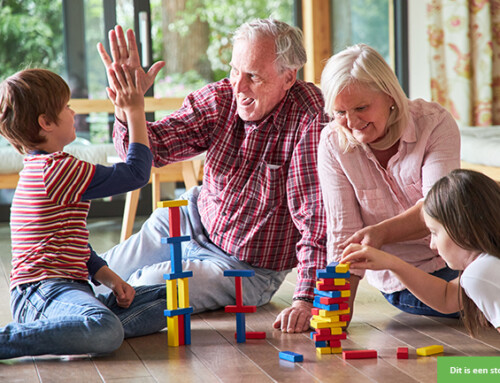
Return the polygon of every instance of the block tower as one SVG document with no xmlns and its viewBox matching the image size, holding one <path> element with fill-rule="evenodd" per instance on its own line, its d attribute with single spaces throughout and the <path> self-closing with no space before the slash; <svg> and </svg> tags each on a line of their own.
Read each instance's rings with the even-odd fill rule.
<svg viewBox="0 0 500 383">
<path fill-rule="evenodd" d="M 350 276 L 349 265 L 333 262 L 324 269 L 316 271 L 317 280 L 312 312 L 313 316 L 310 323 L 315 330 L 311 333 L 311 337 L 315 342 L 316 350 L 318 354 L 331 354 L 342 353 L 341 340 L 346 339 L 345 327 L 350 318 L 350 309 L 348 305 L 348 301 L 350 296 L 350 283 L 347 281 Z"/>
<path fill-rule="evenodd" d="M 161 243 L 170 245 L 171 273 L 163 274 L 166 281 L 167 297 L 167 308 L 163 313 L 167 317 L 168 335 L 168 345 L 173 346 L 186 345 L 191 344 L 191 314 L 194 308 L 189 305 L 189 279 L 193 275 L 192 271 L 182 271 L 182 242 L 189 241 L 191 236 L 180 236 L 180 212 L 179 208 L 188 204 L 188 200 L 176 200 L 172 201 L 163 201 L 158 203 L 158 207 L 165 208 L 169 208 L 169 233 L 170 237 L 162 238 Z"/>
<path fill-rule="evenodd" d="M 251 313 L 256 312 L 256 306 L 247 305 L 243 305 L 242 282 L 242 277 L 250 277 L 255 275 L 255 270 L 224 270 L 224 277 L 235 277 L 236 305 L 229 305 L 225 306 L 225 312 L 236 313 L 236 329 L 237 327 L 236 335 L 237 343 L 242 343 L 246 342 L 247 335 L 250 338 L 265 338 L 265 333 L 257 332 L 246 332 L 245 323 L 245 313 Z"/>
</svg>

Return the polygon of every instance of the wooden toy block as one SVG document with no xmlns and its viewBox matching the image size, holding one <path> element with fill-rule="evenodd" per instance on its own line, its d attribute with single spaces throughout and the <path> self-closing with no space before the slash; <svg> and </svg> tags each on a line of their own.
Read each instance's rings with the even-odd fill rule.
<svg viewBox="0 0 500 383">
<path fill-rule="evenodd" d="M 346 279 L 338 278 L 334 280 L 335 282 L 334 281 L 335 286 L 344 286 L 347 282 L 347 280 Z"/>
<path fill-rule="evenodd" d="M 183 272 L 182 267 L 182 244 L 178 242 L 176 243 L 169 243 L 170 247 L 171 269 L 171 273 L 175 274 Z"/>
<path fill-rule="evenodd" d="M 241 276 L 236 276 L 235 279 L 235 286 L 236 302 L 236 306 L 240 307 L 243 306 L 242 286 L 242 281 Z"/>
<path fill-rule="evenodd" d="M 343 303 L 347 301 L 348 301 L 349 298 L 341 297 L 337 298 L 321 297 L 319 297 L 319 296 L 314 299 L 319 298 L 319 303 L 324 304 L 331 305 L 329 304 Z"/>
<path fill-rule="evenodd" d="M 320 355 L 331 354 L 331 347 L 316 347 L 316 353 Z"/>
<path fill-rule="evenodd" d="M 168 326 L 167 337 L 168 345 L 171 346 L 175 347 L 179 346 L 179 336 L 178 327 L 179 329 L 178 322 L 178 316 L 175 316 L 171 317 L 167 317 L 167 328 Z"/>
<path fill-rule="evenodd" d="M 436 354 L 441 353 L 445 350 L 444 349 L 442 345 L 433 345 L 425 347 L 417 348 L 416 353 L 420 356 L 430 356 Z"/>
<path fill-rule="evenodd" d="M 342 329 L 340 328 L 324 328 L 320 329 L 317 329 L 315 332 L 321 335 L 337 335 L 342 334 Z"/>
<path fill-rule="evenodd" d="M 167 309 L 170 310 L 174 310 L 178 308 L 177 293 L 177 281 L 175 280 L 166 280 L 167 300 Z"/>
<path fill-rule="evenodd" d="M 184 344 L 186 345 L 190 345 L 191 343 L 191 314 L 185 314 L 184 317 Z"/>
<path fill-rule="evenodd" d="M 189 279 L 187 278 L 182 278 L 177 280 L 178 284 L 178 304 L 179 308 L 185 308 L 189 307 Z"/>
<path fill-rule="evenodd" d="M 245 326 L 245 314 L 243 313 L 236 313 L 237 335 L 237 343 L 245 343 L 246 341 Z"/>
<path fill-rule="evenodd" d="M 178 318 L 178 329 L 179 345 L 184 345 L 185 343 L 185 326 L 184 315 L 179 315 Z"/>
<path fill-rule="evenodd" d="M 316 340 L 315 343 L 315 347 L 318 348 L 330 347 L 329 344 L 329 342 L 325 340 L 320 341 Z"/>
<path fill-rule="evenodd" d="M 172 200 L 170 201 L 160 201 L 157 203 L 157 207 L 162 208 L 178 207 L 182 206 L 186 206 L 188 205 L 188 201 L 186 200 Z"/>
<path fill-rule="evenodd" d="M 316 299 L 319 297 L 316 297 L 313 303 L 314 307 L 328 311 L 336 311 L 345 310 L 349 308 L 348 303 L 328 304 L 323 304 L 319 303 Z"/>
<path fill-rule="evenodd" d="M 244 306 L 229 305 L 225 306 L 225 312 L 230 313 L 252 313 L 256 312 L 256 306 L 250 306 L 252 305 Z"/>
<path fill-rule="evenodd" d="M 321 335 L 316 333 L 313 334 L 312 339 L 315 341 L 329 341 L 330 343 L 346 339 L 347 334 L 344 331 L 343 333 L 336 335 L 329 334 L 325 335 Z"/>
<path fill-rule="evenodd" d="M 343 350 L 342 351 L 342 347 L 332 347 L 331 349 L 331 353 L 334 354 L 341 354 Z"/>
<path fill-rule="evenodd" d="M 339 316 L 339 321 L 343 321 L 347 322 L 350 321 L 351 317 L 350 315 L 346 314 L 342 315 Z"/>
<path fill-rule="evenodd" d="M 322 317 L 326 317 L 339 315 L 350 314 L 350 308 L 348 308 L 344 310 L 331 311 L 320 309 L 319 311 L 319 315 Z"/>
<path fill-rule="evenodd" d="M 338 264 L 335 268 L 335 272 L 340 273 L 345 273 L 349 272 L 350 265 L 348 264 L 350 263 L 346 263 L 342 264 Z"/>
<path fill-rule="evenodd" d="M 350 277 L 350 272 L 340 273 L 333 271 L 334 272 L 329 272 L 326 270 L 318 270 L 317 269 L 316 274 L 317 279 L 334 279 L 332 280 L 339 279 L 345 279 Z"/>
<path fill-rule="evenodd" d="M 170 317 L 184 315 L 193 313 L 194 310 L 193 307 L 190 307 L 186 308 L 180 308 L 176 309 L 164 310 L 164 316 Z"/>
<path fill-rule="evenodd" d="M 179 207 L 175 206 L 177 207 L 170 207 L 169 210 L 169 231 L 170 237 L 179 237 L 181 233 L 180 214 L 180 212 Z"/>
<path fill-rule="evenodd" d="M 317 288 L 314 289 L 314 294 L 317 296 L 323 297 L 336 298 L 341 297 L 342 292 L 337 290 L 321 290 Z"/>
<path fill-rule="evenodd" d="M 408 348 L 406 347 L 398 347 L 397 350 L 397 359 L 409 359 L 409 355 Z"/>
<path fill-rule="evenodd" d="M 293 362 L 302 362 L 303 360 L 303 356 L 304 355 L 289 351 L 280 351 L 279 354 L 279 358 L 285 360 Z"/>
<path fill-rule="evenodd" d="M 377 351 L 375 350 L 346 350 L 342 352 L 343 356 L 343 359 L 362 359 L 377 358 Z"/>
<path fill-rule="evenodd" d="M 172 273 L 164 274 L 163 277 L 166 280 L 175 280 L 180 279 L 189 278 L 193 276 L 193 272 L 191 271 L 183 271 L 185 272 Z"/>
<path fill-rule="evenodd" d="M 314 329 L 323 328 L 344 327 L 346 326 L 346 322 L 328 322 L 320 321 L 313 319 L 311 319 L 310 323 L 311 327 L 316 328 Z"/>
<path fill-rule="evenodd" d="M 189 236 L 179 236 L 175 237 L 164 237 L 161 239 L 162 243 L 165 243 L 170 244 L 186 242 L 191 240 L 191 237 Z"/>
<path fill-rule="evenodd" d="M 255 271 L 253 270 L 235 270 L 231 269 L 229 270 L 225 270 L 224 272 L 224 276 L 233 277 L 250 277 L 255 275 Z"/>
<path fill-rule="evenodd" d="M 316 284 L 316 288 L 321 291 L 337 291 L 350 290 L 350 283 L 346 281 L 344 285 L 327 285 L 325 286 L 324 284 L 320 283 L 322 281 L 317 281 Z"/>
<path fill-rule="evenodd" d="M 246 339 L 265 339 L 266 337 L 266 332 L 246 332 Z M 235 333 L 235 340 L 237 337 L 237 333 Z"/>
</svg>

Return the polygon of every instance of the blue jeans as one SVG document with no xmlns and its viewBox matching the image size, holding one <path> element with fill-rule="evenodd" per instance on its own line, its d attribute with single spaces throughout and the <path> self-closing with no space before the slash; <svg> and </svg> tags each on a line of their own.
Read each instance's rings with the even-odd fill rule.
<svg viewBox="0 0 500 383">
<path fill-rule="evenodd" d="M 459 313 L 445 314 L 439 312 L 426 305 L 413 295 L 409 290 L 406 289 L 401 291 L 389 294 L 382 293 L 389 303 L 403 311 L 411 314 L 455 318 L 459 318 Z M 448 266 L 432 273 L 431 274 L 447 281 L 450 281 L 458 277 L 458 271 L 450 269 Z"/>
<path fill-rule="evenodd" d="M 113 293 L 96 297 L 89 283 L 79 281 L 57 278 L 19 286 L 11 291 L 11 310 L 15 321 L 0 329 L 0 359 L 31 355 L 56 354 L 60 355 L 81 354 L 99 354 L 112 352 L 120 346 L 124 338 L 143 335 L 159 331 L 167 325 L 163 312 L 166 307 L 166 292 L 165 285 L 147 286 L 136 288 L 136 295 L 130 307 L 126 309 L 118 307 Z"/>
<path fill-rule="evenodd" d="M 282 283 L 289 270 L 279 272 L 267 269 L 257 268 L 228 254 L 211 242 L 202 224 L 197 205 L 200 187 L 194 187 L 179 198 L 189 200 L 189 205 L 180 207 L 181 236 L 189 235 L 192 240 L 182 243 L 183 270 L 191 270 L 194 276 L 189 279 L 189 299 L 195 313 L 222 308 L 235 302 L 234 278 L 224 277 L 224 270 L 233 269 L 255 270 L 255 276 L 243 279 L 243 304 L 248 305 L 263 305 L 269 302 Z M 161 238 L 169 236 L 169 221 L 168 208 L 160 208 L 155 210 L 149 219 L 145 222 L 140 231 L 100 256 L 108 262 L 108 266 L 132 286 L 164 283 L 163 275 L 171 272 L 169 244 L 161 244 Z M 95 291 L 106 291 L 101 288 Z"/>
</svg>

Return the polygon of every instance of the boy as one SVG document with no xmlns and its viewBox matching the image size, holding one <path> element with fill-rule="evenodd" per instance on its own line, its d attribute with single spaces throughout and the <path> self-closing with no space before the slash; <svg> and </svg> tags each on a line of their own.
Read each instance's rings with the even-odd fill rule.
<svg viewBox="0 0 500 383">
<path fill-rule="evenodd" d="M 158 331 L 164 327 L 165 285 L 145 286 L 134 289 L 111 270 L 89 245 L 86 219 L 90 205 L 89 200 L 126 192 L 144 186 L 149 180 L 152 157 L 149 147 L 144 111 L 144 100 L 140 83 L 129 74 L 126 68 L 114 67 L 109 70 L 111 88 L 107 88 L 108 95 L 114 105 L 125 110 L 130 123 L 130 144 L 126 162 L 108 167 L 86 163 L 62 151 L 64 147 L 75 139 L 74 112 L 67 104 L 70 98 L 70 89 L 61 77 L 49 71 L 41 69 L 30 69 L 19 72 L 5 80 L 0 86 L 0 132 L 20 153 L 27 154 L 11 208 L 12 269 L 11 274 L 11 309 L 15 321 L 0 329 L 0 359 L 30 355 L 53 354 L 96 354 L 112 352 L 120 346 L 124 337 L 138 336 Z M 96 298 L 88 279 L 111 288 L 113 293 Z"/>
</svg>

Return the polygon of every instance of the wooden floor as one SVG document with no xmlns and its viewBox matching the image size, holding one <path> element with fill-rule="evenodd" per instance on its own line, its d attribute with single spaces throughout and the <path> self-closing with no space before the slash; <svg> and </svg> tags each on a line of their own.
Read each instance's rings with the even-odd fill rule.
<svg viewBox="0 0 500 383">
<path fill-rule="evenodd" d="M 435 382 L 437 373 L 437 357 L 416 357 L 415 348 L 436 344 L 444 345 L 444 356 L 500 356 L 500 335 L 495 331 L 486 331 L 476 340 L 467 336 L 458 321 L 415 316 L 403 313 L 386 303 L 378 292 L 362 282 L 355 305 L 353 319 L 348 331 L 348 338 L 342 342 L 343 349 L 376 349 L 379 355 L 377 359 L 344 361 L 340 355 L 317 356 L 314 345 L 308 334 L 284 334 L 271 328 L 271 324 L 279 312 L 290 304 L 293 290 L 294 275 L 290 275 L 271 303 L 246 316 L 247 331 L 267 331 L 266 340 L 248 340 L 243 344 L 237 344 L 234 338 L 236 316 L 219 311 L 192 316 L 192 345 L 168 348 L 166 332 L 127 340 L 112 355 L 97 358 L 85 356 L 63 357 L 48 356 L 0 361 L 0 382 L 204 382 L 385 382 Z M 0 223 L 0 327 L 11 321 L 9 305 L 8 276 L 10 265 L 10 246 L 8 225 Z M 117 219 L 90 222 L 91 242 L 98 253 L 110 247 L 119 240 L 120 223 Z M 278 352 L 288 350 L 303 354 L 304 361 L 296 364 L 278 359 Z M 410 360 L 396 360 L 396 348 L 409 346 Z"/>
</svg>

